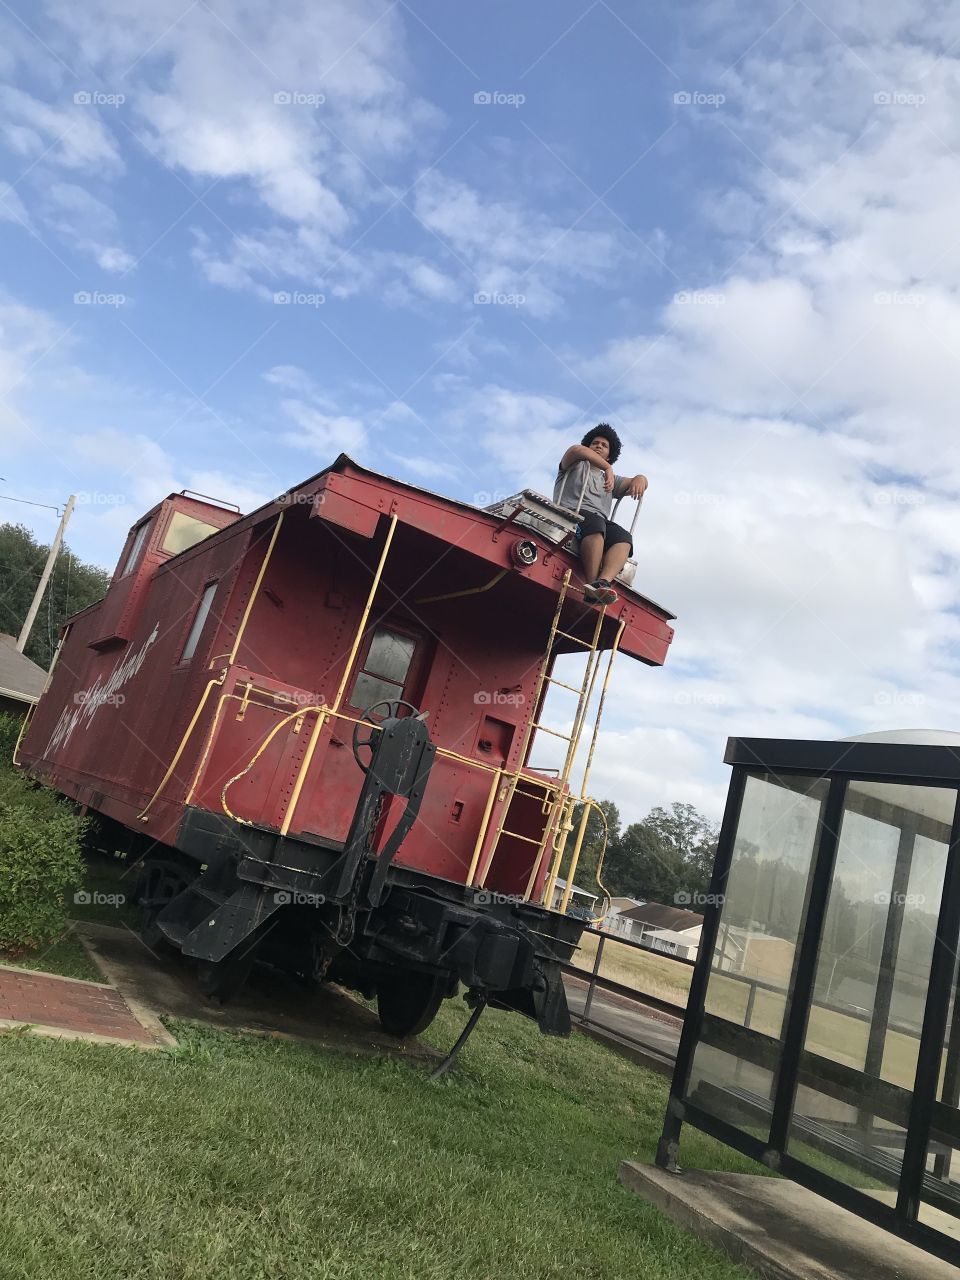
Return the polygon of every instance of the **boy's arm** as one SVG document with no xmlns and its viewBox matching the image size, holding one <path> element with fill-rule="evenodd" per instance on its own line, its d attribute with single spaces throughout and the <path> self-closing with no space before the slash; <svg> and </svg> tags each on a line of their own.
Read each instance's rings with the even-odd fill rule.
<svg viewBox="0 0 960 1280">
<path fill-rule="evenodd" d="M 613 491 L 615 498 L 629 497 L 638 499 L 642 497 L 648 486 L 648 481 L 646 476 L 639 474 L 633 477 L 615 476 L 615 482 Z"/>
<path fill-rule="evenodd" d="M 602 469 L 605 474 L 604 488 L 609 492 L 613 489 L 616 477 L 610 464 L 599 454 L 588 447 L 577 444 L 569 447 L 562 456 L 560 464 L 560 472 L 566 472 L 577 463 L 581 461 L 586 461 L 592 466 Z"/>
<path fill-rule="evenodd" d="M 609 465 L 602 456 L 586 446 L 578 444 L 569 447 L 562 456 L 559 469 L 566 471 L 580 461 L 586 461 L 592 465 L 608 469 Z"/>
</svg>

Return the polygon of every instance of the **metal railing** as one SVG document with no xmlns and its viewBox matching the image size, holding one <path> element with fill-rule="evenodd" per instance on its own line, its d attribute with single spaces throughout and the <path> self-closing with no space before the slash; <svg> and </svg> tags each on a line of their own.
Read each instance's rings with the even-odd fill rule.
<svg viewBox="0 0 960 1280">
<path fill-rule="evenodd" d="M 589 463 L 588 468 L 585 472 L 583 482 L 575 511 L 576 516 L 580 515 L 590 474 Z M 562 500 L 565 492 L 567 483 L 574 468 L 577 464 L 573 464 L 565 473 L 556 502 L 557 506 L 563 506 Z M 632 539 L 637 520 L 643 500 L 642 494 L 636 501 L 636 505 L 629 531 Z M 615 501 L 610 518 L 611 521 L 615 521 L 619 505 L 625 495 L 620 495 Z"/>
<path fill-rule="evenodd" d="M 637 1004 L 637 1013 L 642 1013 L 642 1006 L 683 1019 L 687 1006 L 654 994 L 639 985 L 632 985 L 601 973 L 605 948 L 609 942 L 693 970 L 696 961 L 657 950 L 638 941 L 589 925 L 583 932 L 598 938 L 597 949 L 591 969 L 571 962 L 562 966 L 564 973 L 587 984 L 587 990 L 582 1009 L 573 1015 L 581 1025 L 612 1031 L 610 1009 L 594 999 L 598 991 Z M 747 988 L 743 1016 L 731 1019 L 736 1024 L 752 1030 L 759 993 L 768 992 L 786 1001 L 787 987 L 756 977 L 712 966 L 711 973 Z M 872 1012 L 826 999 L 813 999 L 810 1008 L 836 1015 L 870 1028 L 874 1016 Z M 888 1032 L 919 1041 L 922 1027 L 889 1018 L 886 1027 Z M 642 1024 L 638 1024 L 636 1037 L 628 1034 L 621 1019 L 614 1031 L 618 1036 L 642 1047 L 647 1046 Z"/>
</svg>

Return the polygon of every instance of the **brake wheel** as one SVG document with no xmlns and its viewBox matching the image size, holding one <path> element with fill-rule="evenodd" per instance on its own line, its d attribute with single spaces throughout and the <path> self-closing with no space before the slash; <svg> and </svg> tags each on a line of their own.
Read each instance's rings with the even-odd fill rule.
<svg viewBox="0 0 960 1280">
<path fill-rule="evenodd" d="M 399 719 L 401 708 L 406 708 L 410 715 L 419 715 L 420 711 L 414 704 L 400 700 L 384 700 L 368 706 L 354 727 L 352 747 L 355 760 L 361 769 L 367 774 L 372 763 L 376 740 L 381 730 L 382 722 L 387 719 Z M 369 751 L 369 758 L 365 761 L 361 757 L 361 751 Z"/>
</svg>

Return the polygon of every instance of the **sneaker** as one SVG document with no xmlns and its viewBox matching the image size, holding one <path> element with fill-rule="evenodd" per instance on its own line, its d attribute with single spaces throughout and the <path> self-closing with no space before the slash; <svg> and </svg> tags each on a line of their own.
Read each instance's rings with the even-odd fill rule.
<svg viewBox="0 0 960 1280">
<path fill-rule="evenodd" d="M 584 600 L 590 603 L 599 603 L 605 605 L 615 604 L 619 599 L 618 594 L 608 581 L 604 579 L 598 579 L 587 587 L 584 593 Z"/>
</svg>

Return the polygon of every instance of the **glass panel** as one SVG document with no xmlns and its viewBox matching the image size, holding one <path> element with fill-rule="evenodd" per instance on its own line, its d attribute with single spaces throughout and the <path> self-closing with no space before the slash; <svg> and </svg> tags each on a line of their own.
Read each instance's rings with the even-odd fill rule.
<svg viewBox="0 0 960 1280">
<path fill-rule="evenodd" d="M 403 687 L 385 680 L 380 679 L 365 672 L 361 672 L 358 676 L 351 695 L 350 702 L 353 707 L 364 710 L 381 701 L 396 701 L 402 699 Z"/>
<path fill-rule="evenodd" d="M 951 991 L 951 1003 L 948 1020 L 937 1096 L 937 1100 L 955 1109 L 960 1105 L 960 1020 L 960 1002 L 958 1002 L 958 982 L 960 982 L 960 956 L 955 963 Z"/>
<path fill-rule="evenodd" d="M 907 1129 L 890 1121 L 877 1117 L 869 1107 L 860 1107 L 825 1082 L 820 1089 L 798 1085 L 795 1112 L 788 1143 L 790 1155 L 850 1186 L 869 1193 L 881 1192 L 877 1198 L 884 1199 L 887 1189 L 894 1188 L 889 1204 L 895 1202 Z"/>
<path fill-rule="evenodd" d="M 820 815 L 829 788 L 825 780 L 773 775 L 752 775 L 747 778 L 706 999 L 706 1011 L 775 1038 L 780 1037 Z"/>
<path fill-rule="evenodd" d="M 188 549 L 218 530 L 217 526 L 203 522 L 182 512 L 174 512 L 163 540 L 162 550 L 176 554 Z"/>
<path fill-rule="evenodd" d="M 191 660 L 194 654 L 205 622 L 209 613 L 214 595 L 218 584 L 212 583 L 206 586 L 186 642 L 181 658 L 181 662 L 186 662 Z"/>
<path fill-rule="evenodd" d="M 846 1168 L 845 1183 L 872 1191 L 890 1203 L 901 1169 L 905 1131 L 876 1113 L 871 1100 L 870 1080 L 882 1079 L 903 1089 L 905 1102 L 914 1082 L 933 942 L 943 889 L 947 849 L 956 793 L 951 789 L 853 781 L 848 786 L 817 965 L 805 1044 L 806 1051 L 864 1073 L 859 1096 L 826 1081 L 798 1089 L 788 1145 L 791 1154 L 807 1160 L 811 1148 Z"/>
<path fill-rule="evenodd" d="M 849 784 L 840 833 L 835 871 L 826 914 L 805 1048 L 906 1088 L 912 1088 L 932 950 L 943 887 L 949 831 L 957 793 L 950 789 L 854 781 Z"/>
<path fill-rule="evenodd" d="M 769 1118 L 774 1086 L 774 1077 L 772 1071 L 700 1040 L 697 1045 L 692 1066 L 688 1100 L 710 1114 L 765 1142 L 769 1131 Z"/>
<path fill-rule="evenodd" d="M 146 521 L 138 527 L 129 553 L 123 567 L 121 575 L 122 577 L 132 570 L 136 563 L 143 545 L 150 525 L 150 521 Z"/>
<path fill-rule="evenodd" d="M 415 647 L 416 642 L 414 638 L 380 627 L 374 634 L 366 660 L 363 665 L 364 670 L 402 685 L 406 678 Z"/>
<path fill-rule="evenodd" d="M 764 1034 L 777 1054 L 807 888 L 829 783 L 824 780 L 753 773 L 747 777 L 704 1005 L 709 1016 Z M 774 1074 L 771 1063 L 761 1067 L 747 1058 L 755 1055 L 752 1046 L 744 1044 L 742 1054 L 701 1041 L 695 1050 L 689 1097 L 706 1110 L 765 1140 L 768 1135 Z M 714 1024 L 709 1037 L 715 1042 L 718 1028 Z"/>
<path fill-rule="evenodd" d="M 920 1222 L 956 1239 L 960 1237 L 960 1155 L 951 1140 L 933 1138 L 928 1147 L 918 1218 Z"/>
</svg>

